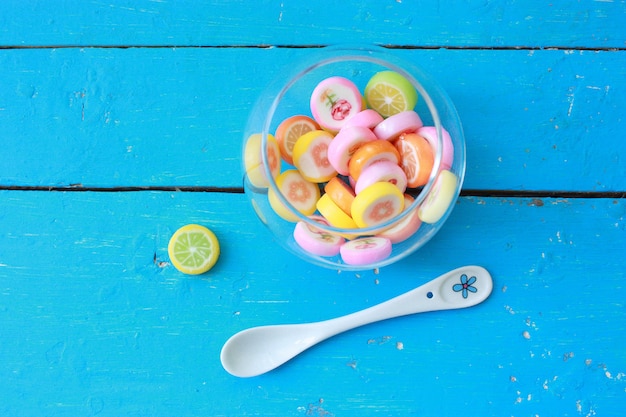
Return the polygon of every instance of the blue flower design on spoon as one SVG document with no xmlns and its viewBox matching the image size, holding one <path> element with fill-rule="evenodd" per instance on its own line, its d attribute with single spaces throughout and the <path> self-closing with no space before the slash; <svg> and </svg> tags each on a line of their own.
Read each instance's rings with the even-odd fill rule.
<svg viewBox="0 0 626 417">
<path fill-rule="evenodd" d="M 477 288 L 472 285 L 477 281 L 475 276 L 468 278 L 466 274 L 462 274 L 460 278 L 460 284 L 454 284 L 452 289 L 456 292 L 462 292 L 463 299 L 468 297 L 468 292 L 477 293 Z"/>
</svg>

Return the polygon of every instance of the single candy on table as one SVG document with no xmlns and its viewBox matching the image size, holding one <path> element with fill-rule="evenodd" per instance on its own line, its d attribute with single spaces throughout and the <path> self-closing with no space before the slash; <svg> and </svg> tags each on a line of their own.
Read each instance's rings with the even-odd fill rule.
<svg viewBox="0 0 626 417">
<path fill-rule="evenodd" d="M 341 129 L 333 139 L 329 145 L 328 150 L 328 160 L 338 173 L 342 175 L 349 175 L 349 161 L 358 148 L 364 144 L 373 141 L 377 139 L 376 135 L 369 129 L 365 127 L 353 126 L 349 126 Z"/>
<path fill-rule="evenodd" d="M 168 254 L 172 263 L 176 269 L 183 273 L 191 275 L 196 275 L 204 273 L 211 269 L 218 260 L 220 253 L 220 247 L 218 239 L 212 231 L 205 227 L 197 224 L 189 224 L 178 229 L 171 237 L 168 244 Z"/>
<path fill-rule="evenodd" d="M 296 170 L 286 170 L 275 178 L 277 191 L 273 188 L 268 188 L 268 197 L 271 207 L 279 216 L 288 221 L 297 222 L 300 218 L 280 200 L 276 193 L 279 191 L 295 210 L 306 216 L 312 215 L 315 211 L 317 201 L 320 197 L 320 191 L 318 185 L 308 181 Z"/>
<path fill-rule="evenodd" d="M 310 101 L 310 107 L 312 115 L 319 125 L 323 128 L 337 133 L 344 125 L 348 119 L 361 111 L 363 104 L 363 99 L 359 90 L 353 82 L 343 77 L 335 76 L 321 81 L 315 88 L 312 93 Z"/>
<path fill-rule="evenodd" d="M 309 181 L 317 183 L 325 182 L 337 175 L 337 171 L 330 163 L 328 159 L 328 148 L 334 136 L 331 133 L 321 130 L 316 130 L 303 134 L 296 142 L 293 149 L 293 162 L 295 166 L 300 172 L 303 177 Z"/>
<path fill-rule="evenodd" d="M 389 257 L 392 251 L 392 245 L 389 239 L 382 237 L 364 237 L 345 242 L 340 248 L 340 252 L 342 259 L 346 264 L 353 265 L 365 265 L 381 261 Z"/>
</svg>

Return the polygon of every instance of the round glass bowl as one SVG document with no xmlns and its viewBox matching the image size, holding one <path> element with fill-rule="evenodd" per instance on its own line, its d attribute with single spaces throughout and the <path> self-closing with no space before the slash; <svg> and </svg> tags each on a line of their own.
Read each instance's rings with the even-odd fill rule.
<svg viewBox="0 0 626 417">
<path fill-rule="evenodd" d="M 465 144 L 461 123 L 453 103 L 435 80 L 414 63 L 401 60 L 389 50 L 373 46 L 339 46 L 321 48 L 313 52 L 306 58 L 280 71 L 280 76 L 266 88 L 251 111 L 244 133 L 243 148 L 244 190 L 256 214 L 286 250 L 313 264 L 339 270 L 362 270 L 379 268 L 401 260 L 427 243 L 442 227 L 454 207 L 462 186 L 466 165 Z M 416 90 L 418 98 L 414 111 L 420 116 L 424 126 L 430 127 L 434 164 L 426 184 L 417 188 L 407 189 L 405 193 L 411 196 L 401 213 L 388 220 L 370 227 L 358 228 L 338 228 L 320 220 L 318 212 L 311 216 L 300 213 L 279 190 L 276 180 L 278 173 L 296 169 L 275 154 L 274 135 L 279 124 L 290 116 L 301 115 L 312 117 L 310 103 L 312 93 L 319 83 L 330 77 L 343 77 L 353 82 L 362 94 L 370 78 L 380 71 L 393 71 L 408 80 Z M 297 223 L 328 241 L 344 241 L 347 252 L 319 255 L 304 247 L 293 237 Z M 393 243 L 384 255 L 362 256 L 355 259 L 349 255 L 355 248 L 363 250 L 389 245 L 385 240 L 391 234 Z M 444 161 L 443 149 L 452 143 L 453 157 Z M 273 197 L 275 204 L 283 205 L 282 215 L 277 214 L 270 201 Z M 398 237 L 411 228 L 415 229 L 416 221 L 420 228 L 408 235 Z M 317 186 L 323 196 L 325 184 L 320 182 Z M 350 178 L 342 177 L 344 183 L 350 183 Z M 382 235 L 385 239 L 371 239 Z"/>
</svg>

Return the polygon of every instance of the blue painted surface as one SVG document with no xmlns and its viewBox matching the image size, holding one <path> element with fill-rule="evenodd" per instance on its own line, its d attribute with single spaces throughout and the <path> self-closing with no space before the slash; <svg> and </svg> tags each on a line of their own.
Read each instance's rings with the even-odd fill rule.
<svg viewBox="0 0 626 417">
<path fill-rule="evenodd" d="M 38 2 L 30 0 L 5 0 L 0 5 L 0 40 L 7 45 L 61 45 L 80 46 L 103 45 L 260 45 L 311 45 L 344 43 L 355 36 L 371 43 L 401 45 L 497 47 L 506 46 L 537 47 L 579 47 L 624 48 L 625 44 L 626 4 L 622 1 L 584 1 L 518 2 L 514 0 L 500 0 L 484 2 L 457 0 L 448 1 L 398 0 L 363 3 L 357 0 L 338 2 L 325 1 L 303 3 L 297 0 L 278 1 L 262 0 L 251 6 L 246 0 L 214 1 L 204 5 L 193 1 L 139 1 L 117 0 L 102 2 L 69 1 L 59 5 L 53 2 Z"/>
<path fill-rule="evenodd" d="M 12 49 L 0 51 L 3 82 L 0 86 L 0 136 L 6 152 L 14 157 L 0 160 L 0 176 L 3 184 L 49 186 L 81 185 L 88 187 L 143 186 L 241 186 L 240 156 L 243 131 L 250 109 L 268 82 L 281 75 L 281 70 L 311 52 L 306 49 L 167 49 L 79 49 Z M 626 51 L 583 51 L 399 50 L 397 55 L 420 64 L 428 73 L 439 75 L 438 79 L 457 107 L 467 138 L 468 167 L 465 188 L 475 189 L 602 191 L 624 191 L 626 141 L 620 140 L 626 131 L 623 110 L 626 106 Z"/>
<path fill-rule="evenodd" d="M 369 5 L 267 2 L 251 12 L 248 3 L 82 2 L 71 5 L 6 1 L 0 4 L 0 60 L 0 377 L 0 416 L 250 416 L 537 416 L 620 416 L 626 401 L 626 313 L 625 305 L 626 199 L 625 129 L 624 2 L 555 2 L 545 5 L 511 2 L 414 2 L 403 0 Z M 222 192 L 128 191 L 113 187 L 240 186 L 240 137 L 249 109 L 264 85 L 291 61 L 312 52 L 312 48 L 237 48 L 233 45 L 285 44 L 303 46 L 330 43 L 348 33 L 364 42 L 415 46 L 393 52 L 419 62 L 439 79 L 456 104 L 464 124 L 468 154 L 467 190 L 444 227 L 424 248 L 394 266 L 358 273 L 321 269 L 288 255 L 257 219 L 243 194 Z M 317 346 L 269 374 L 249 379 L 234 378 L 218 363 L 221 346 L 235 332 L 255 325 L 315 321 L 356 311 L 392 297 L 463 264 L 481 264 L 494 275 L 494 292 L 486 302 L 470 309 L 404 317 L 356 329 Z M 200 222 L 215 231 L 223 247 L 219 262 L 209 273 L 196 277 L 180 275 L 169 263 L 166 243 L 178 226 Z M 600 192 L 571 198 L 554 197 L 551 191 Z M 71 187 L 78 191 L 45 191 L 46 187 Z M 518 196 L 524 190 L 538 191 L 532 198 Z M 135 48 L 105 48 L 101 45 L 140 46 Z M 421 48 L 444 44 L 448 49 Z M 79 186 L 103 188 L 98 193 Z M 200 44 L 226 48 L 194 48 Z M 557 45 L 565 49 L 534 49 Z"/>
</svg>

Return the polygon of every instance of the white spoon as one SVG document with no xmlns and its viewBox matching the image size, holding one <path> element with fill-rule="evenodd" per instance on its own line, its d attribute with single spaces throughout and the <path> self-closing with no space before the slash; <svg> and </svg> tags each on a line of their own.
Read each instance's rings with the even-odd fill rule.
<svg viewBox="0 0 626 417">
<path fill-rule="evenodd" d="M 415 313 L 471 307 L 483 301 L 490 295 L 493 285 L 489 272 L 480 266 L 465 266 L 449 272 L 415 289 L 387 301 L 363 310 L 337 318 L 313 323 L 263 326 L 246 329 L 230 337 L 222 348 L 220 358 L 224 369 L 232 375 L 240 377 L 251 377 L 263 374 L 278 367 L 305 350 L 322 341 L 333 336 L 360 326 L 383 320 Z"/>
</svg>

